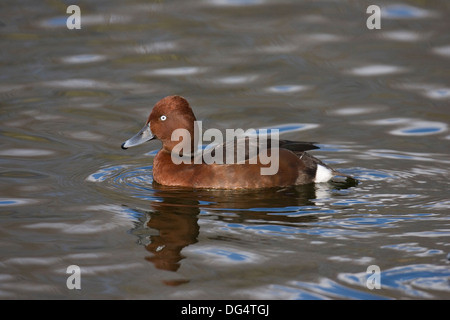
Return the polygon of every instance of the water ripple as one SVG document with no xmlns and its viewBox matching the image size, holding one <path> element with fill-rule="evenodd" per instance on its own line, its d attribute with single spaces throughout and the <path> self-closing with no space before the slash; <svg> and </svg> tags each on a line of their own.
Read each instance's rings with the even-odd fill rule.
<svg viewBox="0 0 450 320">
<path fill-rule="evenodd" d="M 249 6 L 258 5 L 262 4 L 266 2 L 265 0 L 212 0 L 207 2 L 213 4 L 211 5 L 224 6 Z"/>
<path fill-rule="evenodd" d="M 192 75 L 204 72 L 208 69 L 202 67 L 186 66 L 184 67 L 164 68 L 147 71 L 142 74 L 148 75 L 165 76 L 183 76 Z"/>
<path fill-rule="evenodd" d="M 432 49 L 433 53 L 446 57 L 450 57 L 450 45 L 444 45 L 446 46 L 442 46 L 436 47 Z"/>
<path fill-rule="evenodd" d="M 221 265 L 226 264 L 232 264 L 253 263 L 263 262 L 265 258 L 253 252 L 245 251 L 241 249 L 228 247 L 217 247 L 209 246 L 199 248 L 191 249 L 190 252 L 200 255 L 207 259 L 209 264 L 217 264 Z"/>
<path fill-rule="evenodd" d="M 4 197 L 0 198 L 0 207 L 18 206 L 23 205 L 28 205 L 35 204 L 39 202 L 40 201 L 36 199 L 20 198 L 2 198 Z"/>
<path fill-rule="evenodd" d="M 252 297 L 256 297 L 259 299 L 264 299 L 303 300 L 326 300 L 331 298 L 338 299 L 362 299 L 371 300 L 388 299 L 373 293 L 368 293 L 363 289 L 353 289 L 326 278 L 321 278 L 318 282 L 304 281 L 291 281 L 286 284 L 278 284 L 270 285 L 253 289 L 252 293 Z M 238 292 L 246 294 L 245 290 Z"/>
<path fill-rule="evenodd" d="M 442 250 L 438 249 L 429 249 L 425 247 L 417 245 L 419 244 L 417 243 L 401 243 L 399 244 L 395 244 L 382 246 L 381 248 L 385 248 L 414 254 L 415 256 L 422 257 L 430 256 L 435 255 L 441 255 L 445 253 Z"/>
<path fill-rule="evenodd" d="M 450 160 L 440 159 L 440 155 L 436 154 L 417 152 L 408 152 L 395 150 L 383 149 L 372 149 L 365 151 L 365 155 L 373 159 L 381 158 L 401 160 L 410 160 L 427 162 L 431 162 L 442 163 L 446 164 L 450 163 Z M 403 173 L 399 172 L 396 174 L 399 175 Z"/>
<path fill-rule="evenodd" d="M 251 75 L 243 75 L 229 76 L 215 79 L 213 82 L 223 85 L 234 85 L 245 84 L 254 81 L 258 78 L 258 77 L 259 76 L 250 74 Z"/>
<path fill-rule="evenodd" d="M 369 121 L 370 124 L 377 125 L 394 125 L 400 127 L 388 132 L 393 135 L 404 136 L 422 136 L 442 133 L 448 131 L 448 126 L 446 123 L 435 121 L 427 121 L 419 119 L 409 118 L 389 118 L 383 119 Z"/>
<path fill-rule="evenodd" d="M 61 63 L 74 64 L 78 64 L 91 63 L 103 61 L 107 59 L 107 56 L 98 54 L 79 54 L 81 55 L 77 55 L 67 56 L 60 59 Z"/>
<path fill-rule="evenodd" d="M 382 289 L 387 289 L 396 290 L 407 296 L 418 298 L 434 298 L 434 293 L 438 294 L 444 292 L 450 292 L 450 286 L 448 285 L 450 278 L 450 271 L 448 267 L 429 264 L 414 264 L 396 267 L 385 270 L 381 270 L 381 275 L 380 279 Z M 339 274 L 338 278 L 348 284 L 365 287 L 368 276 L 365 272 L 363 273 L 343 273 Z"/>
<path fill-rule="evenodd" d="M 348 73 L 358 76 L 377 76 L 393 74 L 403 72 L 404 72 L 408 69 L 402 67 L 391 65 L 368 65 L 366 66 L 365 66 L 354 68 L 348 71 Z"/>
<path fill-rule="evenodd" d="M 275 85 L 277 86 L 272 86 L 268 88 L 267 87 L 267 91 L 274 93 L 289 93 L 300 92 L 305 91 L 311 89 L 311 86 L 303 85 Z"/>
<path fill-rule="evenodd" d="M 53 155 L 56 153 L 50 150 L 49 150 L 30 148 L 24 149 L 26 148 L 11 148 L 13 149 L 8 149 L 0 150 L 0 155 L 2 156 L 15 157 L 43 157 Z"/>
<path fill-rule="evenodd" d="M 421 40 L 423 40 L 423 35 L 418 33 L 406 30 L 395 30 L 393 31 L 385 31 L 382 36 L 385 39 L 404 42 L 413 42 Z"/>
<path fill-rule="evenodd" d="M 292 285 L 315 293 L 325 297 L 341 298 L 370 299 L 368 300 L 387 299 L 380 296 L 373 294 L 350 288 L 349 288 L 329 279 L 321 279 L 318 283 L 295 281 L 291 281 Z"/>
</svg>

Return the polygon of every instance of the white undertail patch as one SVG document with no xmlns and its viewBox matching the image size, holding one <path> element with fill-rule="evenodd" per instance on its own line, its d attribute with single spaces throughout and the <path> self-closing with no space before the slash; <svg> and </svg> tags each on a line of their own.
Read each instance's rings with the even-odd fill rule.
<svg viewBox="0 0 450 320">
<path fill-rule="evenodd" d="M 330 180 L 333 177 L 332 170 L 321 165 L 317 165 L 316 173 L 315 177 L 314 182 L 318 183 L 322 182 L 326 182 Z"/>
</svg>

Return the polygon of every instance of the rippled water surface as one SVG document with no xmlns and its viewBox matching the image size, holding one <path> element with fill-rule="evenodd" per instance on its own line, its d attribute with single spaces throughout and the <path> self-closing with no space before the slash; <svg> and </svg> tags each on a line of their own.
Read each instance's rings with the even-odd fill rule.
<svg viewBox="0 0 450 320">
<path fill-rule="evenodd" d="M 2 1 L 0 20 L 0 141 L 0 299 L 84 299 L 88 298 L 191 299 L 450 299 L 450 197 L 449 192 L 450 124 L 450 3 L 446 1 L 377 1 L 381 9 L 381 30 L 368 30 L 366 9 L 374 1 L 274 1 L 270 0 L 124 1 L 77 2 L 81 9 L 81 29 L 67 29 L 67 1 Z M 259 191 L 207 191 L 161 187 L 152 183 L 152 161 L 161 144 L 154 142 L 125 151 L 119 145 L 141 128 L 155 102 L 171 93 L 186 96 L 204 126 L 219 128 L 287 128 L 282 138 L 318 142 L 321 149 L 310 152 L 327 163 L 359 180 L 357 186 L 338 182 Z M 66 288 L 69 265 L 79 265 L 81 272 L 81 290 Z M 367 268 L 378 265 L 381 289 L 369 289 Z"/>
</svg>

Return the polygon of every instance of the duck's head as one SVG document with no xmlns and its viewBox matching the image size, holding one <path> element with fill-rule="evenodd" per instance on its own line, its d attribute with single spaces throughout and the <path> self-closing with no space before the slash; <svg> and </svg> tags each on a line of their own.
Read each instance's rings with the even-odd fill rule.
<svg viewBox="0 0 450 320">
<path fill-rule="evenodd" d="M 157 102 L 153 108 L 143 128 L 135 135 L 123 143 L 121 147 L 124 149 L 142 144 L 143 143 L 155 139 L 161 140 L 163 144 L 163 151 L 171 152 L 175 145 L 180 144 L 179 138 L 172 140 L 172 133 L 177 129 L 184 129 L 188 131 L 192 141 L 183 141 L 183 143 L 190 143 L 190 149 L 193 149 L 195 145 L 194 140 L 194 130 L 196 118 L 187 100 L 180 96 L 175 96 L 166 97 Z"/>
</svg>

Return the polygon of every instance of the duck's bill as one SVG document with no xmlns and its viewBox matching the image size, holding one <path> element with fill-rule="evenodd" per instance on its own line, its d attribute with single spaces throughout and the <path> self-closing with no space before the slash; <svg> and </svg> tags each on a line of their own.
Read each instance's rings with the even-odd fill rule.
<svg viewBox="0 0 450 320">
<path fill-rule="evenodd" d="M 131 138 L 126 141 L 121 145 L 122 149 L 127 149 L 127 148 L 136 146 L 151 140 L 155 138 L 150 129 L 150 128 L 149 124 L 146 124 L 138 133 Z"/>
</svg>

